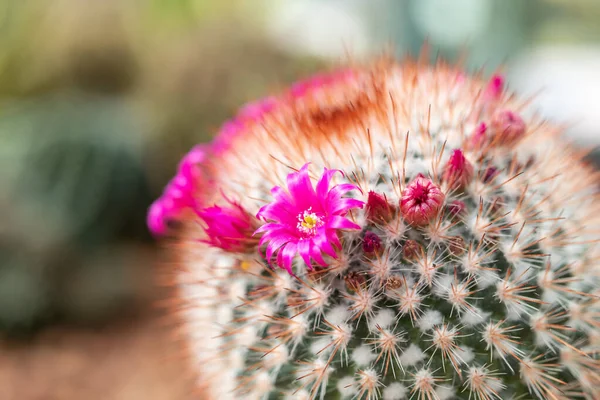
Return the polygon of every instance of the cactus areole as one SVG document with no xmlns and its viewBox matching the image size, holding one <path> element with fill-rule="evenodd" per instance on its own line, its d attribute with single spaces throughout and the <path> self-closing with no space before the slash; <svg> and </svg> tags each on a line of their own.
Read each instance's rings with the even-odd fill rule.
<svg viewBox="0 0 600 400">
<path fill-rule="evenodd" d="M 149 227 L 158 235 L 169 234 L 175 243 L 169 248 L 177 267 L 167 264 L 176 292 L 174 314 L 181 325 L 190 365 L 203 399 L 408 399 L 431 400 L 464 399 L 600 399 L 600 253 L 599 240 L 600 212 L 596 174 L 583 162 L 581 152 L 564 144 L 559 128 L 539 118 L 529 107 L 530 102 L 507 89 L 503 77 L 466 76 L 459 68 L 440 62 L 430 65 L 408 59 L 400 62 L 386 58 L 313 77 L 283 92 L 247 106 L 223 126 L 213 143 L 194 148 L 181 164 L 179 172 L 150 210 Z"/>
</svg>

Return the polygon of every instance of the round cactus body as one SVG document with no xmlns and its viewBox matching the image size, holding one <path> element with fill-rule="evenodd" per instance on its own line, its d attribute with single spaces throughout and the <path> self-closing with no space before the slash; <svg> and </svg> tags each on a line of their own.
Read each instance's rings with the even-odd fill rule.
<svg viewBox="0 0 600 400">
<path fill-rule="evenodd" d="M 366 66 L 353 66 L 299 83 L 279 95 L 244 107 L 233 120 L 225 124 L 213 143 L 194 150 L 149 214 L 149 225 L 159 233 L 167 229 L 166 220 L 179 220 L 172 249 L 179 267 L 172 270 L 177 290 L 177 310 L 193 370 L 206 399 L 438 399 L 600 399 L 600 303 L 599 200 L 596 174 L 582 162 L 582 155 L 559 138 L 561 130 L 532 114 L 528 99 L 520 99 L 508 92 L 501 77 L 470 77 L 452 65 L 383 59 Z"/>
</svg>

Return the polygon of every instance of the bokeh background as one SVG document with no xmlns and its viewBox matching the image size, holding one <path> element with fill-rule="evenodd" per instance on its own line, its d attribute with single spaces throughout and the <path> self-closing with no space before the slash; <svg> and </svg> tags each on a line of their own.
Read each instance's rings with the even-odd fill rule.
<svg viewBox="0 0 600 400">
<path fill-rule="evenodd" d="M 175 336 L 159 305 L 168 290 L 157 284 L 156 269 L 161 260 L 157 246 L 145 229 L 145 211 L 174 172 L 179 158 L 196 143 L 209 140 L 223 121 L 245 102 L 278 89 L 300 77 L 351 58 L 365 58 L 387 51 L 416 54 L 427 40 L 434 53 L 453 60 L 466 53 L 468 68 L 492 71 L 505 66 L 510 87 L 526 95 L 539 92 L 536 107 L 551 120 L 571 125 L 567 134 L 577 145 L 594 149 L 600 142 L 600 0 L 29 0 L 0 0 L 0 400 L 142 399 L 191 399 L 191 386 Z"/>
</svg>

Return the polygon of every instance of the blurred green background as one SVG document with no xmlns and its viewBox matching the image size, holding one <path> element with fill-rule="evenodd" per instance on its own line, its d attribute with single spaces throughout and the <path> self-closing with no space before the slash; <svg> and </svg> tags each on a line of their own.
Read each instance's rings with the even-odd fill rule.
<svg viewBox="0 0 600 400">
<path fill-rule="evenodd" d="M 264 95 L 323 66 L 343 62 L 348 56 L 364 58 L 391 47 L 399 54 L 417 53 L 426 39 L 435 52 L 453 60 L 465 49 L 472 69 L 484 65 L 488 71 L 508 63 L 509 77 L 525 92 L 544 88 L 577 90 L 576 85 L 546 74 L 548 56 L 573 64 L 557 68 L 573 78 L 575 68 L 585 67 L 588 58 L 597 63 L 600 43 L 600 2 L 591 0 L 498 0 L 424 0 L 418 1 L 368 0 L 145 0 L 1 0 L 0 11 L 0 210 L 4 217 L 0 229 L 0 330 L 27 332 L 56 321 L 98 322 L 135 304 L 152 283 L 153 245 L 143 223 L 146 209 L 175 170 L 178 159 L 197 142 L 208 140 L 224 120 L 246 101 Z M 573 102 L 579 103 L 585 92 L 564 100 L 554 107 L 562 111 Z M 593 132 L 580 132 L 578 138 L 590 143 L 598 136 Z M 558 115 L 565 120 L 580 118 L 588 111 L 579 109 L 571 115 Z M 596 68 L 595 80 L 583 82 L 582 92 L 600 81 Z M 556 117 L 550 100 L 549 117 Z"/>
<path fill-rule="evenodd" d="M 260 97 L 318 69 L 352 58 L 365 58 L 389 48 L 398 54 L 417 53 L 427 39 L 435 53 L 453 60 L 466 50 L 469 68 L 485 67 L 488 72 L 506 64 L 511 88 L 528 94 L 544 88 L 538 103 L 541 111 L 552 120 L 574 122 L 571 137 L 584 146 L 600 144 L 600 112 L 600 0 L 98 0 L 0 0 L 0 255 L 0 330 L 9 336 L 29 336 L 52 325 L 107 326 L 116 318 L 132 318 L 141 310 L 151 309 L 157 296 L 154 274 L 159 252 L 145 228 L 145 211 L 174 172 L 179 158 L 197 142 L 209 140 L 223 121 L 245 102 Z"/>
</svg>

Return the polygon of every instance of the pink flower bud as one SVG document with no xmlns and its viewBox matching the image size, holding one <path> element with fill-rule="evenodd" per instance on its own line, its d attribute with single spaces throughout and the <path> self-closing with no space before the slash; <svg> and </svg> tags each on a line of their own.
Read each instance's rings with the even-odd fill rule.
<svg viewBox="0 0 600 400">
<path fill-rule="evenodd" d="M 215 206 L 202 209 L 197 213 L 206 225 L 205 230 L 208 238 L 204 242 L 227 251 L 236 252 L 247 251 L 255 248 L 257 244 L 257 240 L 251 239 L 256 227 L 255 219 L 245 211 L 239 204 L 231 202 L 231 207 L 225 207 Z"/>
<path fill-rule="evenodd" d="M 363 251 L 368 254 L 375 254 L 380 252 L 382 248 L 381 238 L 376 234 L 370 231 L 367 231 L 364 236 L 363 241 Z"/>
<path fill-rule="evenodd" d="M 526 131 L 526 127 L 525 123 L 519 114 L 509 110 L 500 110 L 493 115 L 491 124 L 495 137 L 494 141 L 500 145 L 509 145 L 514 143 L 522 137 Z"/>
<path fill-rule="evenodd" d="M 471 148 L 478 149 L 483 147 L 487 140 L 487 133 L 488 127 L 485 122 L 481 122 L 475 129 L 471 136 L 470 142 Z"/>
<path fill-rule="evenodd" d="M 388 202 L 384 195 L 381 195 L 373 191 L 368 192 L 368 197 L 366 207 L 367 218 L 369 221 L 377 223 L 390 221 L 393 215 L 393 208 Z"/>
<path fill-rule="evenodd" d="M 443 205 L 445 197 L 438 186 L 428 179 L 422 176 L 418 176 L 405 188 L 400 201 L 400 208 L 404 219 L 411 225 L 420 226 L 426 225 L 438 212 Z"/>
<path fill-rule="evenodd" d="M 451 188 L 463 188 L 471 182 L 473 175 L 473 167 L 469 161 L 465 157 L 463 153 L 460 149 L 455 149 L 452 153 L 444 169 L 443 178 Z"/>
<path fill-rule="evenodd" d="M 505 80 L 504 76 L 499 74 L 494 74 L 491 78 L 485 90 L 484 99 L 488 101 L 498 99 L 501 95 L 503 91 L 504 87 Z"/>
</svg>

